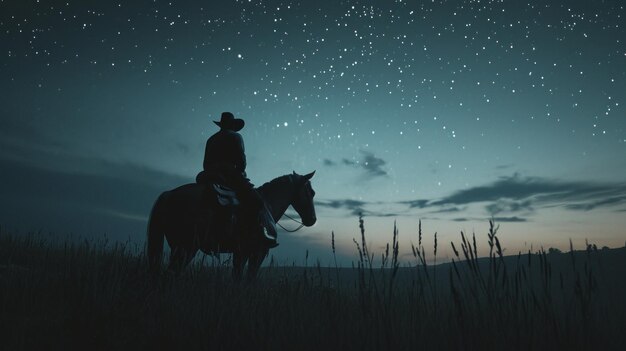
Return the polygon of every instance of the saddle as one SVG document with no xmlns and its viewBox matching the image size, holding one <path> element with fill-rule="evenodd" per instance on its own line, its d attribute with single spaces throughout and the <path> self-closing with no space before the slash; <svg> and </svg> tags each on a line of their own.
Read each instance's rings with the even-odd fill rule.
<svg viewBox="0 0 626 351">
<path fill-rule="evenodd" d="M 196 177 L 196 183 L 202 185 L 204 189 L 205 204 L 212 206 L 215 204 L 214 199 L 215 199 L 217 205 L 227 207 L 234 207 L 240 205 L 240 202 L 234 190 L 223 184 L 223 179 L 215 175 L 209 175 L 206 171 L 201 171 Z"/>
<path fill-rule="evenodd" d="M 205 189 L 203 197 L 205 198 L 204 203 L 215 212 L 214 223 L 224 235 L 228 236 L 232 235 L 237 227 L 241 228 L 241 222 L 244 210 L 241 203 L 234 190 L 222 184 L 219 180 L 207 176 L 205 172 L 200 172 L 196 179 L 197 183 L 203 185 Z M 263 235 L 269 238 L 276 238 L 277 234 L 276 225 L 269 211 L 266 206 L 262 206 L 258 215 L 259 224 L 263 229 Z M 256 241 L 259 238 L 251 238 Z"/>
</svg>

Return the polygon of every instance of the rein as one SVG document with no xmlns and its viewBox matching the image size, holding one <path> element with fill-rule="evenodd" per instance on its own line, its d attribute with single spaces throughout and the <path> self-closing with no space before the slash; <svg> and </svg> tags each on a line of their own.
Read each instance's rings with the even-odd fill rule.
<svg viewBox="0 0 626 351">
<path fill-rule="evenodd" d="M 303 228 L 304 224 L 300 221 L 284 213 L 283 216 L 284 216 L 291 220 L 295 222 L 300 225 L 295 229 L 290 230 L 286 228 L 277 221 L 276 224 L 277 225 L 281 228 L 287 232 L 292 233 L 297 231 Z M 293 184 L 295 183 L 293 175 L 288 175 L 287 178 L 290 183 Z M 276 179 L 269 183 L 274 183 L 277 179 Z"/>
<path fill-rule="evenodd" d="M 284 216 L 299 224 L 301 224 L 295 229 L 291 230 L 287 229 L 279 223 L 277 222 L 276 224 L 284 230 L 291 233 L 295 232 L 299 230 L 304 227 L 304 224 L 301 222 L 286 214 L 284 214 Z"/>
</svg>

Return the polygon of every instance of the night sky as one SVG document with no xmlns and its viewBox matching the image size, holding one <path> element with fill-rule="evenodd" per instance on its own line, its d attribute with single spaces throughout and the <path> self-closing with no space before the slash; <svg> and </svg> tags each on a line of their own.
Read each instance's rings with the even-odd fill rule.
<svg viewBox="0 0 626 351">
<path fill-rule="evenodd" d="M 359 238 L 358 214 L 362 212 L 371 248 L 378 253 L 391 236 L 395 220 L 399 228 L 401 254 L 409 256 L 411 242 L 417 243 L 417 222 L 421 218 L 427 247 L 437 231 L 440 257 L 450 257 L 449 241 L 459 241 L 460 231 L 475 232 L 484 249 L 489 218 L 501 224 L 500 237 L 507 254 L 547 247 L 568 248 L 570 239 L 581 249 L 586 238 L 599 246 L 622 247 L 626 240 L 626 12 L 622 1 L 258 1 L 54 1 L 0 0 L 0 195 L 0 225 L 16 232 L 40 231 L 60 237 L 76 235 L 134 242 L 143 246 L 147 216 L 158 193 L 192 181 L 201 168 L 205 140 L 218 129 L 212 122 L 225 110 L 247 121 L 241 133 L 246 144 L 249 177 L 256 186 L 286 173 L 317 171 L 313 181 L 319 223 L 294 234 L 280 232 L 281 246 L 271 251 L 277 261 L 304 263 L 306 249 L 324 263 L 330 262 L 330 236 L 334 230 L 341 260 L 346 264 L 355 258 L 354 237 Z M 283 226 L 295 228 L 297 223 L 282 219 Z"/>
</svg>

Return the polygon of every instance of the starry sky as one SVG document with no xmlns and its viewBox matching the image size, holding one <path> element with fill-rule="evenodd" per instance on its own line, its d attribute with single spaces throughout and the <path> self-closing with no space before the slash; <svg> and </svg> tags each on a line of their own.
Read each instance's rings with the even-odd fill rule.
<svg viewBox="0 0 626 351">
<path fill-rule="evenodd" d="M 330 240 L 334 231 L 340 261 L 347 264 L 356 257 L 352 238 L 359 238 L 358 216 L 363 213 L 370 249 L 378 253 L 391 238 L 394 222 L 399 228 L 401 256 L 410 262 L 410 245 L 417 242 L 418 220 L 422 220 L 425 246 L 430 246 L 437 231 L 442 259 L 451 256 L 448 242 L 459 240 L 460 231 L 475 233 L 485 249 L 489 218 L 501 224 L 500 237 L 508 254 L 544 247 L 568 248 L 570 238 L 580 248 L 586 239 L 601 246 L 622 247 L 626 240 L 626 56 L 625 5 L 620 1 L 444 1 L 260 1 L 92 1 L 0 0 L 0 191 L 0 225 L 18 232 L 41 231 L 56 236 L 103 237 L 143 244 L 148 213 L 158 193 L 192 181 L 201 168 L 205 140 L 218 129 L 212 122 L 225 110 L 247 121 L 241 133 L 246 143 L 249 178 L 257 185 L 293 171 L 303 174 L 316 170 L 312 183 L 316 193 L 317 225 L 292 234 L 280 232 L 281 246 L 271 251 L 278 262 L 303 263 L 306 251 L 324 263 L 331 261 Z M 296 223 L 282 219 L 284 227 L 296 227 Z"/>
</svg>

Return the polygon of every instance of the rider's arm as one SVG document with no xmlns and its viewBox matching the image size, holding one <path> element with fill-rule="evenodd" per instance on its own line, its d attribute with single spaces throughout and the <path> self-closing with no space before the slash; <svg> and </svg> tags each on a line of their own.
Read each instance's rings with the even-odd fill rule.
<svg viewBox="0 0 626 351">
<path fill-rule="evenodd" d="M 238 139 L 237 146 L 237 154 L 236 152 L 237 159 L 235 160 L 237 167 L 241 167 L 241 171 L 244 173 L 247 165 L 245 153 L 245 148 L 243 139 L 240 134 L 236 134 Z"/>
</svg>

